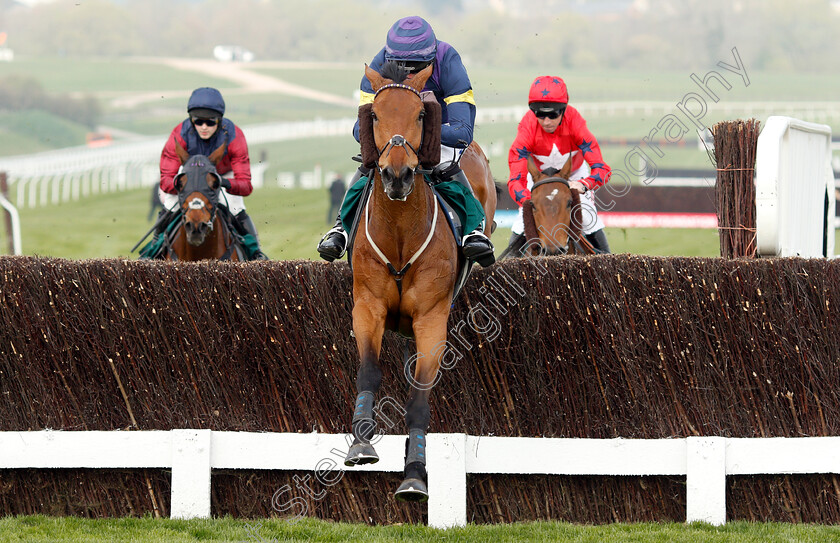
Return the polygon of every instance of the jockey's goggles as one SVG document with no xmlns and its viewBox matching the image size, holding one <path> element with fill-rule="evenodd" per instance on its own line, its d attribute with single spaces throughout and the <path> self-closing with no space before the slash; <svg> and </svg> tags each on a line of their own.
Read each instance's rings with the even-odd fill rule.
<svg viewBox="0 0 840 543">
<path fill-rule="evenodd" d="M 200 126 L 205 125 L 209 127 L 213 127 L 217 125 L 218 121 L 217 119 L 194 118 L 193 117 L 192 122 L 196 126 Z"/>
<path fill-rule="evenodd" d="M 542 118 L 555 119 L 561 116 L 564 112 L 566 108 L 566 104 L 560 103 L 544 103 L 536 103 L 530 104 L 530 108 L 537 118 Z"/>
<path fill-rule="evenodd" d="M 395 62 L 400 66 L 406 69 L 409 74 L 414 74 L 418 73 L 427 67 L 432 64 L 433 60 L 419 61 L 410 61 L 396 60 Z"/>
</svg>

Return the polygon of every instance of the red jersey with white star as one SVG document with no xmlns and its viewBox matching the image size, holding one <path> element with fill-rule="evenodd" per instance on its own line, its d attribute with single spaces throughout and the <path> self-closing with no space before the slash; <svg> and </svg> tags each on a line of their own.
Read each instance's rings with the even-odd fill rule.
<svg viewBox="0 0 840 543">
<path fill-rule="evenodd" d="M 517 135 L 510 149 L 509 156 L 510 176 L 508 182 L 509 192 L 514 201 L 521 206 L 524 200 L 530 199 L 530 191 L 527 187 L 527 157 L 532 154 L 541 170 L 551 167 L 559 170 L 570 156 L 572 161 L 571 171 L 575 171 L 586 161 L 591 170 L 589 177 L 578 180 L 590 189 L 595 189 L 605 184 L 611 175 L 611 168 L 604 162 L 598 142 L 587 127 L 584 119 L 574 107 L 567 106 L 560 124 L 553 133 L 546 132 L 540 125 L 534 113 L 529 110 L 519 123 Z"/>
</svg>

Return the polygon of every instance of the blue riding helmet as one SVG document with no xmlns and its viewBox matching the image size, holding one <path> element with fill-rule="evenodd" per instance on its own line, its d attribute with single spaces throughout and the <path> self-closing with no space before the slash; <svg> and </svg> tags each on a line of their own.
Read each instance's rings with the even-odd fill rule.
<svg viewBox="0 0 840 543">
<path fill-rule="evenodd" d="M 221 94 L 217 89 L 209 87 L 203 87 L 194 90 L 189 99 L 187 109 L 189 113 L 196 109 L 209 110 L 216 112 L 218 116 L 223 117 L 225 112 L 225 103 Z"/>
<path fill-rule="evenodd" d="M 419 16 L 409 16 L 401 19 L 394 23 L 387 35 L 385 50 L 385 61 L 431 61 L 435 58 L 437 43 L 436 37 L 429 23 Z"/>
</svg>

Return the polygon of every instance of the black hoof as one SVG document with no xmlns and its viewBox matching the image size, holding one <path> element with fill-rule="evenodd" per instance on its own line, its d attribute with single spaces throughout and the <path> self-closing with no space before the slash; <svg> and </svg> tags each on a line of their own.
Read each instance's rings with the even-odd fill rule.
<svg viewBox="0 0 840 543">
<path fill-rule="evenodd" d="M 427 486 L 423 481 L 417 478 L 406 478 L 401 484 L 395 493 L 395 498 L 399 501 L 417 503 L 426 502 L 429 498 Z"/>
<path fill-rule="evenodd" d="M 344 462 L 346 466 L 354 466 L 375 463 L 379 461 L 379 457 L 371 444 L 367 443 L 354 443 L 350 448 Z"/>
</svg>

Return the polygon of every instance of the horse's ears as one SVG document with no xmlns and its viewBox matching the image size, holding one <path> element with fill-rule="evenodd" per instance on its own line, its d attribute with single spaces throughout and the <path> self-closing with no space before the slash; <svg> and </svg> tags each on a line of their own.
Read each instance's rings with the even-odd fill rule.
<svg viewBox="0 0 840 543">
<path fill-rule="evenodd" d="M 433 63 L 428 66 L 416 74 L 413 78 L 404 80 L 404 83 L 409 86 L 413 88 L 419 92 L 424 88 L 426 83 L 428 79 L 432 73 L 434 64 Z"/>
<path fill-rule="evenodd" d="M 223 157 L 226 151 L 226 147 L 227 143 L 223 142 L 220 146 L 209 155 L 208 158 L 215 167 L 218 163 Z"/>
<path fill-rule="evenodd" d="M 572 162 L 571 156 L 569 156 L 565 163 L 560 170 L 558 175 L 563 179 L 568 179 L 571 172 Z"/>
<path fill-rule="evenodd" d="M 206 175 L 206 181 L 209 188 L 213 190 L 218 190 L 221 185 L 221 179 L 219 175 L 209 171 Z"/>
<path fill-rule="evenodd" d="M 528 171 L 531 175 L 534 182 L 538 181 L 539 175 L 540 177 L 541 172 L 535 161 L 532 154 L 528 154 L 527 161 Z"/>
<path fill-rule="evenodd" d="M 182 164 L 186 163 L 190 156 L 188 152 L 181 146 L 177 139 L 173 138 L 175 141 L 175 150 L 178 157 Z"/>
<path fill-rule="evenodd" d="M 365 75 L 370 83 L 374 92 L 375 92 L 384 85 L 386 80 L 377 72 L 365 64 Z"/>
<path fill-rule="evenodd" d="M 376 166 L 378 159 L 378 151 L 376 146 L 373 128 L 372 104 L 366 104 L 359 107 L 358 119 L 359 121 L 359 138 L 361 151 L 362 165 L 370 170 Z"/>
<path fill-rule="evenodd" d="M 185 185 L 186 181 L 186 172 L 181 172 L 175 176 L 173 180 L 173 184 L 177 191 L 180 192 L 182 191 Z"/>
</svg>

